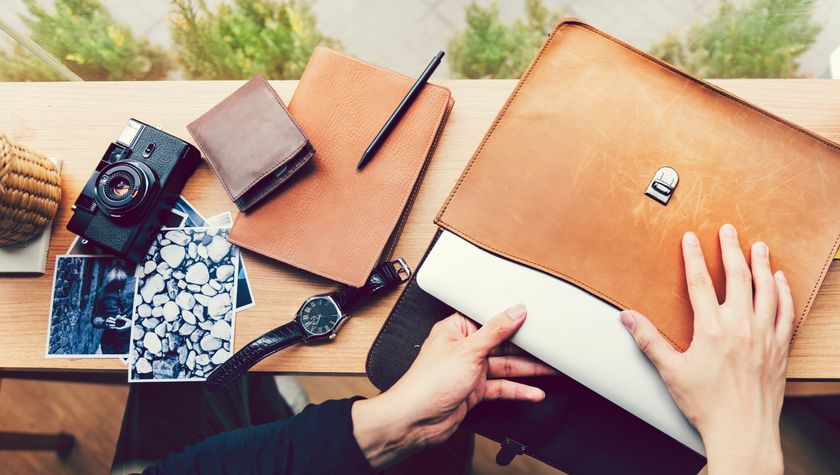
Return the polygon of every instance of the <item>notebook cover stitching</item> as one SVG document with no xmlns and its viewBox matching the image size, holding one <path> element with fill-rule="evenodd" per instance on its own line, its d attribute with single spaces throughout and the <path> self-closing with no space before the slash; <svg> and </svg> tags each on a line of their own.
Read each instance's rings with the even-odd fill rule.
<svg viewBox="0 0 840 475">
<path fill-rule="evenodd" d="M 387 248 L 383 253 L 382 257 L 386 259 L 391 257 L 398 243 L 398 238 L 401 234 L 408 220 L 408 217 L 421 187 L 422 182 L 428 170 L 431 160 L 427 159 L 424 164 L 416 181 L 413 187 L 412 192 L 404 208 L 399 221 L 386 246 Z M 454 100 L 450 98 L 447 105 L 445 115 L 437 130 L 435 138 L 431 148 L 432 152 L 436 149 L 442 135 L 452 109 L 454 106 Z"/>
<path fill-rule="evenodd" d="M 235 238 L 228 237 L 228 241 L 245 248 L 299 268 L 348 285 L 359 287 L 363 285 L 367 275 L 380 259 L 392 231 L 380 246 L 380 252 L 376 253 L 370 263 L 366 266 L 367 272 L 359 282 L 350 281 L 344 276 L 340 276 L 334 272 L 320 268 L 314 267 L 310 264 L 301 262 L 289 256 L 280 256 L 276 251 L 261 249 L 260 245 L 250 246 Z M 445 100 L 443 105 L 434 122 L 440 125 L 429 136 L 425 147 L 426 153 L 424 158 L 419 162 L 414 170 L 415 182 L 420 178 L 418 174 L 420 169 L 430 160 L 435 151 L 433 145 L 444 116 L 448 116 L 448 104 L 451 97 L 451 91 L 445 87 L 428 83 L 427 86 L 433 86 L 433 90 L 439 95 L 444 94 L 441 98 Z M 411 80 L 406 76 L 371 64 L 327 48 L 318 48 L 330 54 L 345 59 L 349 59 L 366 67 Z M 402 212 L 392 219 L 389 227 L 393 230 L 401 217 Z M 414 187 L 410 187 L 403 195 L 402 200 L 406 201 Z"/>
<path fill-rule="evenodd" d="M 316 50 L 321 50 L 329 54 L 343 58 L 370 68 L 409 80 L 413 82 L 417 79 L 408 76 L 386 68 L 370 63 L 364 61 L 344 53 L 325 47 L 317 47 Z M 441 90 L 450 93 L 451 91 L 445 87 L 431 82 L 427 82 L 424 88 L 431 88 Z"/>
<path fill-rule="evenodd" d="M 623 308 L 629 308 L 616 299 L 597 290 L 559 271 L 504 252 L 486 244 L 483 240 L 472 237 L 445 222 L 443 217 L 449 205 L 461 186 L 492 135 L 521 89 L 560 30 L 567 26 L 580 26 L 609 40 L 672 73 L 689 80 L 709 89 L 725 98 L 747 107 L 792 129 L 797 132 L 834 150 L 840 150 L 840 145 L 756 106 L 724 90 L 645 53 L 579 20 L 571 18 L 563 20 L 557 24 L 522 78 L 517 84 L 504 106 L 495 119 L 490 129 L 486 134 L 434 221 L 440 226 L 499 254 L 518 262 L 525 262 L 589 290 L 600 297 Z M 792 342 L 809 312 L 814 298 L 824 279 L 840 243 L 840 236 L 838 236 L 804 307 L 791 338 Z M 677 345 L 671 338 L 660 330 L 661 334 L 677 349 L 686 350 L 681 345 Z"/>
<path fill-rule="evenodd" d="M 422 171 L 430 161 L 435 150 L 433 146 L 437 135 L 437 128 L 435 132 L 430 135 L 425 146 L 425 156 L 419 162 L 413 172 L 414 180 L 412 185 L 403 193 L 402 200 L 406 206 L 409 198 L 413 192 L 414 188 L 418 188 L 418 181 L 422 179 L 421 175 Z M 442 122 L 447 115 L 447 108 L 449 99 L 452 94 L 445 94 L 445 100 L 444 105 L 436 116 L 435 123 L 438 124 L 438 128 L 443 125 Z M 367 267 L 368 271 L 364 277 L 366 279 L 368 274 L 381 258 L 381 254 L 387 244 L 389 235 L 381 245 L 380 253 L 374 254 Z M 397 214 L 391 219 L 389 227 L 392 234 L 403 214 L 402 212 Z M 450 92 L 445 89 L 444 93 Z"/>
<path fill-rule="evenodd" d="M 250 246 L 228 236 L 228 240 L 240 246 L 270 257 L 274 259 L 317 274 L 339 282 L 358 287 L 362 285 L 363 281 L 357 282 L 347 281 L 345 276 L 340 276 L 335 273 L 319 268 L 312 267 L 311 265 L 302 263 L 298 260 L 285 256 L 281 256 L 277 253 L 272 251 L 266 251 L 257 246 Z M 381 252 L 374 255 L 373 260 L 366 266 L 369 270 L 373 268 L 380 259 Z M 429 149 L 427 144 L 428 151 L 425 158 L 420 163 L 421 166 L 430 159 L 433 154 L 434 150 Z M 391 228 L 394 229 L 396 222 L 400 219 L 402 212 L 396 218 L 392 220 Z M 382 245 L 383 251 L 388 239 Z M 441 116 L 439 114 L 438 122 Z"/>
</svg>

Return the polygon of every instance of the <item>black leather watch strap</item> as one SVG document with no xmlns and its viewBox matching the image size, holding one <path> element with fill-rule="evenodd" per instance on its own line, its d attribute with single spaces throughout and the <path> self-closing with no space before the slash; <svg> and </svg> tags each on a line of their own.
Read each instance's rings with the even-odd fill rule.
<svg viewBox="0 0 840 475">
<path fill-rule="evenodd" d="M 262 359 L 278 351 L 304 340 L 303 330 L 297 320 L 293 320 L 268 332 L 245 346 L 212 372 L 206 381 L 205 389 L 208 393 L 213 394 L 218 392 L 240 376 Z"/>
<path fill-rule="evenodd" d="M 379 264 L 371 273 L 365 285 L 359 288 L 353 287 L 346 287 L 332 296 L 335 301 L 344 314 L 350 313 L 357 305 L 360 302 L 371 295 L 396 286 L 408 280 L 411 275 L 411 271 L 403 259 L 399 259 Z"/>
<path fill-rule="evenodd" d="M 205 390 L 211 394 L 217 393 L 244 373 L 262 359 L 274 353 L 304 340 L 305 336 L 304 330 L 297 319 L 272 330 L 248 344 L 212 372 L 205 383 Z M 362 299 L 381 291 L 395 286 L 409 279 L 412 272 L 402 258 L 397 260 L 383 263 L 374 269 L 365 285 L 360 288 L 347 287 L 331 296 L 345 315 Z"/>
</svg>

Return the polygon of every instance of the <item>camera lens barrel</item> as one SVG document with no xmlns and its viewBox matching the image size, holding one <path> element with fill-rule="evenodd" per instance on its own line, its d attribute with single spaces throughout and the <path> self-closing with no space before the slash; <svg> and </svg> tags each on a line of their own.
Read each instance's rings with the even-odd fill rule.
<svg viewBox="0 0 840 475">
<path fill-rule="evenodd" d="M 146 164 L 133 160 L 123 160 L 108 165 L 100 171 L 96 184 L 96 201 L 101 209 L 112 218 L 121 218 L 126 217 L 140 210 L 152 197 L 157 181 L 153 171 Z"/>
</svg>

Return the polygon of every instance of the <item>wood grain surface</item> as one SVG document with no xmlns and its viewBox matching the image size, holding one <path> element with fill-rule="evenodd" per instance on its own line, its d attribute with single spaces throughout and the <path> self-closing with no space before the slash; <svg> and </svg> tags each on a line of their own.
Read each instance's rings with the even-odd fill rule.
<svg viewBox="0 0 840 475">
<path fill-rule="evenodd" d="M 64 228 L 70 216 L 70 206 L 102 154 L 131 116 L 190 141 L 185 125 L 242 85 L 242 81 L 170 82 L 0 83 L 0 129 L 11 138 L 48 155 L 64 159 L 61 207 L 54 225 L 46 274 L 40 277 L 0 276 L 0 368 L 7 370 L 126 370 L 119 360 L 44 359 L 50 295 L 55 258 L 66 251 L 74 235 Z M 435 230 L 432 219 L 515 83 L 510 80 L 448 81 L 456 103 L 395 252 L 416 266 Z M 235 348 L 239 348 L 262 333 L 291 319 L 301 302 L 309 296 L 337 288 L 328 281 L 250 252 L 243 252 L 257 306 L 236 315 Z M 739 96 L 840 143 L 840 80 L 797 80 L 731 80 L 715 82 Z M 308 346 L 298 345 L 263 361 L 256 369 L 264 371 L 316 373 L 364 373 L 366 354 L 400 292 L 396 291 L 355 313 L 334 342 Z M 788 377 L 808 379 L 840 379 L 840 267 L 833 265 L 795 342 L 789 362 Z M 236 210 L 209 167 L 202 163 L 182 193 L 206 216 Z M 271 82 L 285 102 L 291 98 L 296 81 L 275 81 Z"/>
</svg>

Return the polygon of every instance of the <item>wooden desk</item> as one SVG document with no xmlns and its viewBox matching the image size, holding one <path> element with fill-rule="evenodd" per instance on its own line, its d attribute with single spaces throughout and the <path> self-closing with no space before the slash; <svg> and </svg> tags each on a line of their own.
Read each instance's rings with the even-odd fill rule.
<svg viewBox="0 0 840 475">
<path fill-rule="evenodd" d="M 116 138 L 128 118 L 135 117 L 189 140 L 185 125 L 236 89 L 242 81 L 183 82 L 0 83 L 0 129 L 12 138 L 49 155 L 64 158 L 62 203 L 54 227 L 46 275 L 39 277 L 0 277 L 0 368 L 7 370 L 95 370 L 126 371 L 119 360 L 69 359 L 44 359 L 52 275 L 56 255 L 65 253 L 73 237 L 66 229 L 71 204 L 109 143 Z M 415 267 L 434 232 L 432 219 L 515 83 L 509 80 L 461 81 L 447 81 L 457 101 L 395 253 L 404 257 Z M 237 348 L 267 330 L 289 320 L 305 297 L 335 288 L 329 282 L 245 250 L 244 256 L 257 306 L 236 315 L 236 344 Z M 840 81 L 820 80 L 734 80 L 717 82 L 742 97 L 840 143 Z M 397 291 L 353 316 L 334 343 L 290 348 L 258 365 L 257 370 L 289 372 L 364 373 L 366 354 L 397 297 Z M 833 265 L 791 352 L 789 378 L 840 379 L 840 265 Z M 210 169 L 201 164 L 183 193 L 206 217 L 224 211 L 236 211 Z M 296 81 L 277 81 L 272 84 L 286 101 L 291 98 Z"/>
</svg>

